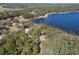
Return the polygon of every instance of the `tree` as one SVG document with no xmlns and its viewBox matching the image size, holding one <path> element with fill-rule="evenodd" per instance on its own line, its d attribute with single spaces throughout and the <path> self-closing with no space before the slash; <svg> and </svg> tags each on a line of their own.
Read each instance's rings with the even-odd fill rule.
<svg viewBox="0 0 79 59">
<path fill-rule="evenodd" d="M 37 47 L 39 46 L 35 44 L 32 49 L 33 50 L 32 54 L 38 54 L 40 51 L 40 47 Z"/>
<path fill-rule="evenodd" d="M 35 51 L 34 50 L 36 50 L 34 54 L 38 54 L 39 52 L 38 53 L 39 49 L 38 50 L 39 45 L 37 43 L 36 46 L 37 44 L 36 48 L 33 47 L 34 45 L 33 44 L 35 43 L 31 43 L 34 41 L 31 39 L 27 36 L 26 36 L 24 32 L 18 31 L 20 32 L 16 32 L 8 33 L 6 37 L 5 38 L 5 42 L 4 40 L 3 44 L 0 45 L 0 54 L 7 54 L 11 55 L 12 54 L 13 55 L 18 54 L 16 55 L 25 54 L 23 55 L 28 54 L 33 54 L 31 53 Z M 33 48 L 33 50 L 31 49 Z"/>
</svg>

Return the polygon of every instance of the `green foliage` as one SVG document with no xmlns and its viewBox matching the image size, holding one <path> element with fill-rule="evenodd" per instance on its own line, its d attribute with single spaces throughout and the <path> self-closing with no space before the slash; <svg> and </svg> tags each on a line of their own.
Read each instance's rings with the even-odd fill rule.
<svg viewBox="0 0 79 59">
<path fill-rule="evenodd" d="M 35 43 L 31 43 L 34 41 L 32 40 L 22 32 L 21 31 L 19 32 L 15 33 L 17 32 L 11 33 L 9 33 L 5 38 L 4 44 L 0 45 L 0 54 L 7 54 L 12 55 L 10 54 L 14 55 L 18 54 L 16 55 L 25 54 L 23 55 L 28 54 L 33 54 L 31 53 L 35 50 L 32 50 L 32 48 L 34 45 L 33 44 Z M 37 51 L 38 50 L 40 50 L 38 48 L 39 46 L 38 43 L 35 45 L 38 45 L 38 46 L 36 46 Z M 38 53 L 34 53 L 36 54 L 40 53 L 36 51 Z"/>
<path fill-rule="evenodd" d="M 61 55 L 75 55 L 79 54 L 79 45 L 78 47 L 79 43 L 79 40 L 74 36 L 75 34 L 73 36 L 72 32 L 71 34 L 64 31 L 60 30 L 56 28 L 52 28 L 49 26 L 45 26 L 41 28 L 47 27 L 46 32 L 47 30 L 47 39 L 43 44 L 43 50 L 44 50 L 42 54 L 48 54 Z M 66 35 L 65 36 L 65 34 L 66 34 Z"/>
<path fill-rule="evenodd" d="M 40 51 L 40 47 L 37 46 L 39 45 L 34 45 L 32 49 L 33 50 L 32 54 L 38 54 Z"/>
<path fill-rule="evenodd" d="M 72 39 L 73 34 L 72 36 L 72 33 L 70 37 L 69 35 L 71 34 L 66 32 L 60 30 L 60 29 L 52 27 L 54 28 L 52 28 L 49 26 L 43 24 L 39 24 L 42 26 L 40 28 L 36 28 L 40 26 L 38 26 L 34 28 L 33 27 L 33 23 L 32 25 L 31 21 L 27 22 L 22 22 L 23 25 L 29 25 L 34 29 L 31 29 L 30 36 L 29 38 L 29 35 L 25 35 L 25 33 L 20 31 L 21 32 L 14 32 L 10 33 L 7 31 L 4 32 L 8 32 L 6 37 L 3 39 L 5 39 L 2 43 L 1 45 L 0 43 L 0 54 L 2 54 L 6 55 L 4 54 L 8 55 L 6 54 L 12 55 L 10 54 L 14 55 L 18 54 L 17 55 L 23 54 L 22 55 L 28 54 L 30 55 L 31 54 L 35 54 L 33 55 L 41 53 L 40 52 L 40 45 L 39 47 L 40 42 L 39 41 L 35 41 L 39 39 L 39 36 L 41 32 L 42 32 L 46 33 L 47 39 L 43 44 L 43 54 L 52 54 L 65 55 L 63 54 L 68 55 L 75 54 L 79 54 L 79 39 L 78 41 L 76 37 L 75 39 L 75 35 Z M 18 24 L 19 24 L 19 21 L 15 20 L 13 20 L 15 16 L 23 15 L 24 17 L 24 18 L 28 19 L 26 18 L 31 18 L 29 19 L 39 16 L 43 16 L 48 13 L 57 12 L 73 11 L 77 11 L 79 8 L 78 6 L 75 6 L 75 9 L 74 6 L 53 6 L 51 7 L 47 7 L 41 8 L 43 7 L 37 8 L 28 8 L 23 10 L 19 10 L 11 11 L 0 12 L 0 20 L 4 20 L 2 19 L 7 20 L 5 19 L 9 18 L 13 19 L 11 21 L 15 23 L 17 23 L 18 26 L 16 26 L 20 28 Z M 7 30 L 7 28 L 5 28 L 5 25 L 12 26 L 12 23 L 9 22 L 3 23 L 3 26 L 2 24 L 1 26 L 2 22 L 1 22 L 0 33 L 3 33 L 4 30 Z M 31 14 L 31 12 L 35 12 L 37 14 Z M 67 36 L 64 35 L 67 34 Z M 26 24 L 27 23 L 29 24 Z"/>
</svg>

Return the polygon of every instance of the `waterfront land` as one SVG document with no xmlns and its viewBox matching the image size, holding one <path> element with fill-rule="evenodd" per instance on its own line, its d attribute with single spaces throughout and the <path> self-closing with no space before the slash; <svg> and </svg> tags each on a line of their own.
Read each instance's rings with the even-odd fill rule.
<svg viewBox="0 0 79 59">
<path fill-rule="evenodd" d="M 64 12 L 64 13 L 67 12 L 71 11 L 71 12 L 75 11 L 79 11 L 79 7 L 78 7 L 79 5 L 61 5 L 63 6 L 59 5 L 55 5 L 53 6 L 41 7 L 37 7 L 17 9 L 6 10 L 3 12 L 2 10 L 0 13 L 0 54 L 3 55 L 75 55 L 79 54 L 79 37 L 75 34 L 73 33 L 75 32 L 67 32 L 58 28 L 49 26 L 45 24 L 37 24 L 32 22 L 33 19 L 36 18 L 43 18 L 47 17 L 48 14 L 52 14 L 52 13 L 54 14 Z"/>
</svg>

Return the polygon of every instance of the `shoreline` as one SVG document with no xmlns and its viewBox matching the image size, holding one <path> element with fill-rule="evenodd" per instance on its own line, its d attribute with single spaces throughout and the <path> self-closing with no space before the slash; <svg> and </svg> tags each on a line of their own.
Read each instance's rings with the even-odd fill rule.
<svg viewBox="0 0 79 59">
<path fill-rule="evenodd" d="M 79 11 L 69 11 L 65 12 L 55 12 L 47 13 L 43 16 L 39 16 L 32 19 L 44 18 L 48 17 L 48 15 L 53 14 L 61 14 L 74 12 L 79 12 Z"/>
</svg>

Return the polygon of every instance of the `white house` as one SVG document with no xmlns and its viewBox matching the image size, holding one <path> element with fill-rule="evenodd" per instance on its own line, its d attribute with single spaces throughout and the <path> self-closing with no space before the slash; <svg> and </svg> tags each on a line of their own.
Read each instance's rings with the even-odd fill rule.
<svg viewBox="0 0 79 59">
<path fill-rule="evenodd" d="M 0 40 L 2 40 L 2 36 L 0 34 Z"/>
<path fill-rule="evenodd" d="M 5 35 L 0 35 L 0 40 L 2 40 L 3 39 Z"/>
<path fill-rule="evenodd" d="M 25 34 L 27 34 L 28 33 L 30 29 L 29 28 L 25 28 L 24 32 L 25 30 Z"/>
</svg>

